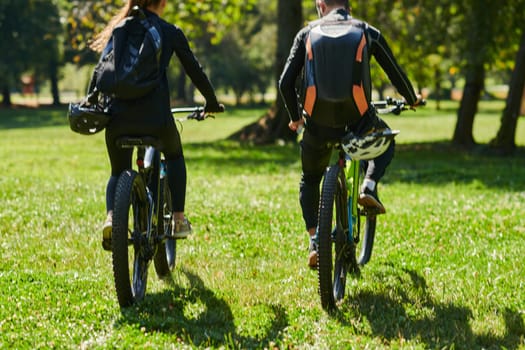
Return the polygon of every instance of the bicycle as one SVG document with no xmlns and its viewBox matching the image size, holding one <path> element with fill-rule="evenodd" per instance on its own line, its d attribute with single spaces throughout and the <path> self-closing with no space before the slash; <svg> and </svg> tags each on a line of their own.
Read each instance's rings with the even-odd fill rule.
<svg viewBox="0 0 525 350">
<path fill-rule="evenodd" d="M 371 258 L 376 228 L 376 218 L 379 213 L 379 209 L 361 207 L 357 204 L 363 175 L 362 166 L 364 159 L 350 158 L 343 148 L 343 140 L 334 146 L 338 153 L 337 161 L 332 165 L 328 167 L 324 175 L 321 190 L 317 232 L 318 238 L 318 255 L 317 266 L 320 298 L 323 309 L 331 311 L 337 308 L 337 304 L 344 298 L 347 275 L 351 274 L 356 276 L 360 275 L 360 267 L 368 263 Z M 390 98 L 384 101 L 372 102 L 379 114 L 393 113 L 398 115 L 401 111 L 409 109 L 403 100 L 395 100 Z M 368 142 L 374 142 L 382 138 L 387 141 L 392 140 L 400 132 L 396 130 L 385 130 L 365 136 L 354 146 L 358 148 Z M 364 230 L 363 241 L 360 236 L 362 229 Z M 361 217 L 365 218 L 363 224 Z"/>
<path fill-rule="evenodd" d="M 149 266 L 152 260 L 158 277 L 162 279 L 169 276 L 175 265 L 176 253 L 176 238 L 172 237 L 172 214 L 171 197 L 166 175 L 166 163 L 159 150 L 160 145 L 158 140 L 154 137 L 145 135 L 136 137 L 124 136 L 117 139 L 117 146 L 124 148 L 132 148 L 136 150 L 136 169 L 128 169 L 120 174 L 116 187 L 111 244 L 113 272 L 117 297 L 120 307 L 127 307 L 144 298 L 146 292 Z M 189 113 L 184 119 L 176 119 L 180 122 L 191 119 L 200 121 L 213 116 L 203 114 L 204 107 L 190 107 L 186 108 L 172 108 L 172 113 Z"/>
</svg>

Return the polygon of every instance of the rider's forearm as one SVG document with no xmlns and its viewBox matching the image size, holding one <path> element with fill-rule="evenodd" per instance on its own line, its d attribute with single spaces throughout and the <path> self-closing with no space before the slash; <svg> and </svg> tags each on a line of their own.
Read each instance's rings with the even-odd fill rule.
<svg viewBox="0 0 525 350">
<path fill-rule="evenodd" d="M 301 33 L 299 33 L 295 39 L 288 58 L 285 67 L 279 80 L 279 90 L 289 114 L 291 121 L 297 121 L 301 119 L 301 111 L 299 111 L 299 107 L 297 95 L 295 88 L 297 79 L 301 73 L 304 65 L 304 57 L 306 51 Z"/>
<path fill-rule="evenodd" d="M 404 97 L 409 105 L 415 104 L 417 100 L 417 96 L 411 83 L 404 71 L 401 68 L 397 62 L 389 46 L 383 36 L 379 34 L 374 40 L 374 49 L 373 53 L 375 58 L 387 75 L 400 94 Z"/>
</svg>

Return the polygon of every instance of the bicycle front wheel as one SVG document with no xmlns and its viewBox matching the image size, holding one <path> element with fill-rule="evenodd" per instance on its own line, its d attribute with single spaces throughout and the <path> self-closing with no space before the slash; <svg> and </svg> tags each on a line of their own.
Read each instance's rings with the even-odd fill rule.
<svg viewBox="0 0 525 350">
<path fill-rule="evenodd" d="M 364 210 L 362 214 L 365 218 L 364 231 L 364 235 L 362 245 L 360 250 L 361 252 L 358 261 L 358 265 L 364 265 L 369 262 L 370 258 L 371 258 L 374 241 L 375 235 L 376 226 L 376 222 L 377 222 L 375 213 L 369 213 Z"/>
<path fill-rule="evenodd" d="M 143 299 L 146 290 L 148 274 L 148 268 L 151 257 L 151 252 L 146 236 L 148 225 L 149 202 L 146 193 L 145 185 L 137 172 L 132 170 L 122 172 L 118 180 L 115 193 L 115 201 L 113 217 L 112 240 L 112 249 L 113 271 L 118 302 L 121 307 L 128 307 L 136 301 Z"/>
<path fill-rule="evenodd" d="M 154 263 L 157 274 L 160 278 L 168 276 L 175 266 L 176 250 L 176 240 L 169 238 L 158 243 L 156 254 L 154 259 Z M 160 209 L 158 212 L 158 232 L 166 237 L 171 235 L 172 228 L 171 217 L 173 209 L 172 208 L 171 194 L 166 177 L 160 179 Z"/>
<path fill-rule="evenodd" d="M 349 253 L 354 248 L 348 238 L 348 220 L 346 183 L 343 171 L 339 166 L 332 166 L 326 171 L 323 182 L 320 200 L 318 230 L 319 247 L 318 248 L 318 269 L 319 291 L 322 307 L 326 310 L 330 311 L 336 308 L 339 301 L 343 299 L 345 290 L 349 264 Z"/>
</svg>

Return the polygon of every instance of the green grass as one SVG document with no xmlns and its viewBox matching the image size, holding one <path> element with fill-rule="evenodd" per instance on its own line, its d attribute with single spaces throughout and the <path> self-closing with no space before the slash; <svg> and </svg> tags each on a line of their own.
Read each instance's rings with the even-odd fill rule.
<svg viewBox="0 0 525 350">
<path fill-rule="evenodd" d="M 121 312 L 118 307 L 113 284 L 110 254 L 102 250 L 100 227 L 104 218 L 104 193 L 109 167 L 102 133 L 89 137 L 72 134 L 65 123 L 64 110 L 0 110 L 0 156 L 3 162 L 0 191 L 0 348 L 61 348 L 77 349 L 120 348 L 290 348 L 311 349 L 368 348 L 525 349 L 524 241 L 525 237 L 525 125 L 521 119 L 516 140 L 521 147 L 513 157 L 492 157 L 482 148 L 471 154 L 454 150 L 448 144 L 456 119 L 452 106 L 436 113 L 431 103 L 427 108 L 387 118 L 392 127 L 401 129 L 396 156 L 379 190 L 388 212 L 379 219 L 373 257 L 358 280 L 351 280 L 340 311 L 330 316 L 320 308 L 316 274 L 306 267 L 307 243 L 298 202 L 299 163 L 297 145 L 253 147 L 222 140 L 243 125 L 257 118 L 264 110 L 233 110 L 203 123 L 185 123 L 182 135 L 188 169 L 187 213 L 194 224 L 195 234 L 179 244 L 177 264 L 172 283 L 159 282 L 151 268 L 146 301 Z M 475 125 L 475 138 L 482 143 L 492 139 L 499 125 L 499 105 L 485 102 Z"/>
</svg>

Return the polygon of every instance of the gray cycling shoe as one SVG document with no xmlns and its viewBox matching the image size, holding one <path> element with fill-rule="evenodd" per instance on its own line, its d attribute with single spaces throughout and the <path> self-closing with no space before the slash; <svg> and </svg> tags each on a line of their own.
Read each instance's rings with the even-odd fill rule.
<svg viewBox="0 0 525 350">
<path fill-rule="evenodd" d="M 111 246 L 112 228 L 112 214 L 108 213 L 107 217 L 102 229 L 103 233 L 103 237 L 102 244 L 104 250 L 110 251 L 112 250 Z"/>
<path fill-rule="evenodd" d="M 192 232 L 192 228 L 191 224 L 185 216 L 183 220 L 177 220 L 173 219 L 172 224 L 172 234 L 173 238 L 184 239 L 182 238 L 187 238 Z"/>
</svg>

